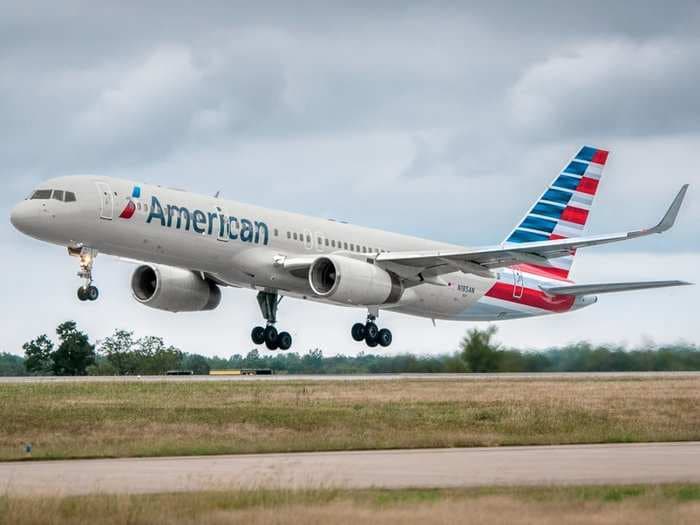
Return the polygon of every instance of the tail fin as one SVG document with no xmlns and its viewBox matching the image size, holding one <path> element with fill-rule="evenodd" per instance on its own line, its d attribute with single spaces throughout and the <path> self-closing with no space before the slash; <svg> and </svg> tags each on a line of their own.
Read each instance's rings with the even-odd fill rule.
<svg viewBox="0 0 700 525">
<path fill-rule="evenodd" d="M 588 146 L 584 146 L 562 171 L 506 240 L 505 244 L 552 240 L 578 237 L 582 235 L 585 229 L 591 209 L 608 155 L 608 151 Z M 573 261 L 573 255 L 550 260 L 551 266 L 521 265 L 523 270 L 557 279 L 568 279 Z"/>
</svg>

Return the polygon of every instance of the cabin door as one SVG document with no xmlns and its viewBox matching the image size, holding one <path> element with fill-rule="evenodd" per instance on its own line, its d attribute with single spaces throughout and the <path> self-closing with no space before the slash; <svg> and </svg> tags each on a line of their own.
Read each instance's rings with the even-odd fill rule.
<svg viewBox="0 0 700 525">
<path fill-rule="evenodd" d="M 100 201 L 100 218 L 106 220 L 113 220 L 114 212 L 114 196 L 109 185 L 103 182 L 97 182 L 96 185 L 98 190 Z"/>
</svg>

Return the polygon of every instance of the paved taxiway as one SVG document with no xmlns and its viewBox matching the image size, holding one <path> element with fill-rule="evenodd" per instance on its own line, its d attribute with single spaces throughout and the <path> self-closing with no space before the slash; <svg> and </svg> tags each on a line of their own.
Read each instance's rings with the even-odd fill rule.
<svg viewBox="0 0 700 525">
<path fill-rule="evenodd" d="M 289 374 L 246 376 L 213 376 L 203 375 L 181 376 L 42 376 L 0 377 L 0 384 L 43 383 L 84 382 L 89 383 L 120 382 L 182 382 L 195 381 L 199 382 L 242 381 L 375 381 L 398 380 L 455 381 L 524 380 L 613 379 L 627 379 L 696 378 L 700 377 L 700 372 L 563 372 L 561 373 L 449 373 L 445 374 L 429 373 L 388 374 L 318 375 Z"/>
<path fill-rule="evenodd" d="M 459 487 L 501 485 L 585 484 L 618 484 L 684 482 L 700 482 L 700 442 L 681 443 L 581 445 L 338 452 L 222 456 L 41 461 L 0 463 L 0 491 L 18 495 L 41 494 L 142 493 L 240 488 L 320 488 L 327 487 L 350 488 Z"/>
</svg>

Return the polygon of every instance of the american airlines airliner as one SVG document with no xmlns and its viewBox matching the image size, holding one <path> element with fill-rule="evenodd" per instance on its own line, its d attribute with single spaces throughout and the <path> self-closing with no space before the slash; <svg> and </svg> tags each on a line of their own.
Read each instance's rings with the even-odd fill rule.
<svg viewBox="0 0 700 525">
<path fill-rule="evenodd" d="M 290 333 L 276 329 L 278 306 L 283 296 L 367 309 L 366 321 L 352 325 L 351 338 L 372 347 L 389 347 L 393 333 L 376 325 L 380 310 L 388 310 L 434 320 L 495 321 L 568 312 L 595 304 L 598 294 L 690 284 L 679 281 L 574 284 L 569 278 L 574 257 L 580 248 L 628 240 L 667 231 L 673 226 L 688 188 L 683 186 L 660 223 L 651 228 L 616 234 L 593 236 L 583 235 L 609 152 L 586 145 L 573 157 L 502 243 L 490 246 L 465 247 L 230 201 L 164 187 L 100 176 L 71 176 L 56 178 L 43 183 L 11 212 L 11 221 L 17 230 L 37 239 L 62 246 L 79 261 L 79 275 L 84 281 L 77 294 L 79 301 L 96 301 L 100 293 L 93 283 L 93 266 L 99 252 L 138 263 L 130 282 L 133 297 L 143 305 L 172 312 L 210 311 L 220 306 L 222 287 L 250 288 L 257 291 L 257 300 L 266 325 L 252 328 L 252 341 L 269 349 L 289 350 L 293 342 Z"/>
</svg>

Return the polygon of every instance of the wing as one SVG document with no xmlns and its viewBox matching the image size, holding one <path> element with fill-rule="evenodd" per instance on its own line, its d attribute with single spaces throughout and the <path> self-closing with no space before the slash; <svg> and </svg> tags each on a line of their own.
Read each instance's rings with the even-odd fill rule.
<svg viewBox="0 0 700 525">
<path fill-rule="evenodd" d="M 543 291 L 551 295 L 570 295 L 579 296 L 595 294 L 613 293 L 618 292 L 658 288 L 667 287 L 692 285 L 692 283 L 681 281 L 651 281 L 647 282 L 608 283 L 598 284 L 591 284 L 549 287 L 540 287 Z"/>
<path fill-rule="evenodd" d="M 500 245 L 460 251 L 391 252 L 379 254 L 376 258 L 376 263 L 383 266 L 408 279 L 412 277 L 425 278 L 429 280 L 442 274 L 457 271 L 485 276 L 491 276 L 490 270 L 521 263 L 526 263 L 549 266 L 549 260 L 574 254 L 576 250 L 587 247 L 619 242 L 665 232 L 674 225 L 688 188 L 687 184 L 682 187 L 661 221 L 655 226 L 651 228 L 616 234 L 524 243 L 513 245 Z"/>
</svg>

